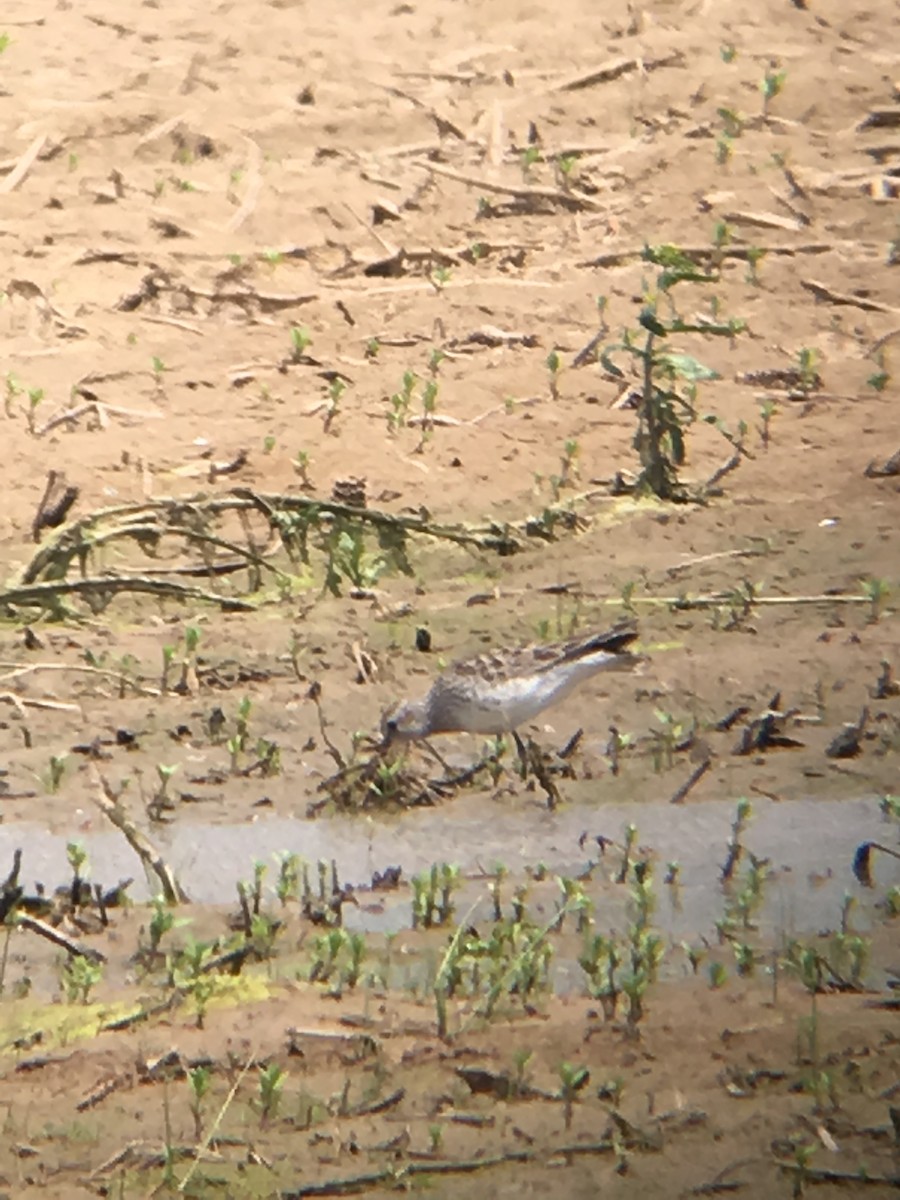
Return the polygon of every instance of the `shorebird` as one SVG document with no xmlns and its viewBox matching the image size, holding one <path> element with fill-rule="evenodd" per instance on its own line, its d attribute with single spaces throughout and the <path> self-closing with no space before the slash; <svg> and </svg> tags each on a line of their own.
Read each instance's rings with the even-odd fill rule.
<svg viewBox="0 0 900 1200">
<path fill-rule="evenodd" d="M 512 734 L 522 752 L 517 729 L 566 696 L 580 683 L 600 671 L 633 669 L 643 658 L 626 649 L 638 637 L 634 623 L 625 623 L 603 632 L 564 642 L 532 645 L 506 650 L 498 650 L 453 664 L 436 679 L 426 696 L 416 701 L 406 700 L 388 709 L 382 720 L 383 746 L 399 741 L 423 739 L 439 733 Z"/>
</svg>

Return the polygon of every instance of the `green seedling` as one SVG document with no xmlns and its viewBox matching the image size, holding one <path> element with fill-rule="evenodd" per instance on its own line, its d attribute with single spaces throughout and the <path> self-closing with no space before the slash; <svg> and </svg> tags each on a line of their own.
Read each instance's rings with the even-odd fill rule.
<svg viewBox="0 0 900 1200">
<path fill-rule="evenodd" d="M 555 348 L 548 355 L 546 359 L 546 365 L 549 375 L 549 385 L 551 398 L 555 401 L 559 399 L 559 376 L 561 369 L 561 359 L 558 352 Z"/>
<path fill-rule="evenodd" d="M 662 728 L 650 730 L 653 741 L 651 752 L 654 771 L 659 773 L 674 766 L 676 753 L 685 736 L 685 727 L 673 714 L 657 708 L 653 713 Z"/>
<path fill-rule="evenodd" d="M 514 1073 L 512 1083 L 512 1095 L 520 1099 L 525 1095 L 527 1086 L 525 1074 L 528 1064 L 533 1057 L 534 1050 L 522 1048 L 515 1051 L 513 1057 Z"/>
<path fill-rule="evenodd" d="M 726 984 L 727 980 L 727 970 L 721 962 L 713 961 L 708 964 L 708 976 L 710 987 L 714 990 L 718 990 Z"/>
<path fill-rule="evenodd" d="M 85 956 L 77 955 L 68 958 L 61 972 L 60 981 L 67 1000 L 70 1004 L 79 1003 L 86 1005 L 89 1001 L 90 992 L 102 980 L 103 968 L 101 963 L 93 961 Z"/>
<path fill-rule="evenodd" d="M 763 449 L 767 451 L 769 447 L 771 439 L 771 422 L 778 412 L 778 405 L 774 400 L 767 398 L 760 403 L 759 410 L 761 421 L 759 428 L 760 441 Z"/>
<path fill-rule="evenodd" d="M 344 380 L 336 375 L 330 382 L 328 388 L 328 400 L 326 408 L 323 428 L 326 434 L 330 431 L 338 415 L 339 411 L 341 398 L 346 390 L 347 386 Z"/>
<path fill-rule="evenodd" d="M 571 487 L 573 483 L 578 477 L 578 459 L 580 451 L 578 441 L 569 438 L 564 444 L 563 455 L 561 461 L 561 471 L 559 479 L 559 487 Z"/>
<path fill-rule="evenodd" d="M 239 743 L 239 747 L 242 752 L 246 749 L 249 737 L 249 722 L 252 709 L 252 702 L 249 697 L 244 696 L 240 702 L 237 710 L 236 731 L 236 736 Z"/>
<path fill-rule="evenodd" d="M 528 182 L 532 175 L 532 167 L 539 162 L 541 158 L 541 149 L 536 145 L 532 145 L 521 151 L 520 162 L 524 182 Z"/>
<path fill-rule="evenodd" d="M 306 352 L 312 341 L 311 335 L 306 328 L 293 326 L 290 333 L 291 349 L 290 360 L 295 363 L 300 363 L 304 361 L 306 357 Z"/>
<path fill-rule="evenodd" d="M 176 652 L 176 647 L 172 645 L 162 647 L 162 655 L 163 663 L 160 684 L 161 694 L 166 695 L 169 689 L 170 673 Z"/>
<path fill-rule="evenodd" d="M 579 1091 L 589 1082 L 590 1076 L 588 1068 L 581 1066 L 577 1066 L 568 1062 L 562 1062 L 559 1067 L 559 1074 L 561 1083 L 560 1094 L 564 1107 L 564 1123 L 566 1131 L 570 1129 L 572 1123 L 574 1102 Z"/>
<path fill-rule="evenodd" d="M 71 842 L 67 844 L 67 860 L 70 867 L 76 880 L 83 878 L 87 873 L 86 869 L 88 862 L 88 858 L 87 853 L 82 845 L 76 842 Z"/>
<path fill-rule="evenodd" d="M 46 778 L 46 787 L 48 792 L 55 795 L 59 790 L 65 774 L 66 766 L 68 755 L 64 754 L 50 756 Z"/>
<path fill-rule="evenodd" d="M 272 435 L 267 435 L 263 441 L 263 455 L 270 455 L 276 446 L 276 438 Z"/>
<path fill-rule="evenodd" d="M 155 384 L 158 389 L 162 389 L 163 377 L 167 369 L 163 360 L 157 356 L 153 356 L 151 360 L 152 370 Z"/>
<path fill-rule="evenodd" d="M 747 257 L 748 268 L 746 276 L 746 282 L 755 286 L 759 286 L 761 282 L 758 272 L 758 267 L 762 260 L 766 256 L 767 251 L 758 247 L 748 247 L 746 251 Z"/>
<path fill-rule="evenodd" d="M 707 956 L 708 952 L 706 946 L 694 946 L 687 942 L 682 942 L 681 946 L 686 956 L 693 975 L 698 975 L 700 967 Z"/>
<path fill-rule="evenodd" d="M 489 889 L 493 906 L 493 920 L 498 923 L 503 919 L 501 893 L 501 886 L 508 873 L 507 868 L 501 864 L 497 864 L 495 868 L 493 877 L 489 882 Z"/>
<path fill-rule="evenodd" d="M 872 373 L 867 380 L 867 385 L 878 393 L 880 393 L 885 390 L 891 380 L 891 376 L 887 369 L 884 352 L 880 350 L 875 360 L 879 369 Z"/>
<path fill-rule="evenodd" d="M 242 751 L 242 744 L 240 738 L 234 735 L 227 740 L 226 745 L 229 755 L 229 770 L 232 775 L 238 775 L 241 771 L 240 763 Z"/>
<path fill-rule="evenodd" d="M 194 1140 L 199 1145 L 203 1140 L 203 1101 L 210 1088 L 211 1080 L 211 1071 L 209 1067 L 202 1065 L 187 1071 L 187 1078 L 190 1090 L 189 1105 L 194 1123 Z"/>
<path fill-rule="evenodd" d="M 620 989 L 617 983 L 616 973 L 621 963 L 621 953 L 614 938 L 590 932 L 586 937 L 582 954 L 579 958 L 579 964 L 587 977 L 589 994 L 594 998 L 599 1000 L 606 1020 L 611 1020 L 615 1017 Z"/>
<path fill-rule="evenodd" d="M 723 131 L 725 136 L 730 139 L 734 139 L 740 137 L 743 131 L 744 125 L 744 120 L 735 110 L 726 106 L 722 106 L 716 110 L 723 124 Z"/>
<path fill-rule="evenodd" d="M 713 322 L 680 318 L 675 308 L 673 291 L 679 283 L 716 283 L 718 276 L 700 271 L 694 262 L 676 246 L 646 247 L 643 259 L 659 268 L 654 291 L 645 287 L 638 332 L 625 331 L 621 341 L 605 348 L 600 361 L 607 372 L 624 383 L 629 379 L 613 358 L 624 354 L 640 373 L 640 400 L 638 406 L 638 425 L 633 443 L 642 465 L 635 490 L 670 500 L 684 499 L 687 494 L 677 475 L 686 459 L 686 432 L 696 418 L 697 385 L 720 377 L 718 373 L 672 345 L 672 337 L 689 334 L 733 339 L 745 327 L 742 321 Z"/>
<path fill-rule="evenodd" d="M 870 606 L 868 617 L 868 624 L 877 624 L 882 614 L 884 604 L 891 594 L 891 588 L 885 579 L 871 577 L 860 580 L 863 593 Z"/>
<path fill-rule="evenodd" d="M 157 764 L 156 768 L 159 784 L 148 805 L 148 814 L 157 820 L 163 811 L 174 807 L 169 794 L 169 785 L 178 768 L 177 764 L 169 765 Z"/>
<path fill-rule="evenodd" d="M 732 43 L 727 43 L 720 46 L 720 56 L 725 64 L 732 64 L 737 58 L 738 52 L 736 47 Z"/>
<path fill-rule="evenodd" d="M 748 799 L 742 797 L 737 802 L 735 818 L 731 828 L 731 836 L 728 843 L 726 860 L 722 868 L 720 877 L 723 883 L 731 880 L 743 854 L 742 836 L 747 824 L 752 816 L 752 805 Z"/>
<path fill-rule="evenodd" d="M 309 453 L 305 451 L 298 451 L 293 461 L 293 465 L 295 470 L 300 477 L 302 487 L 306 490 L 315 490 L 309 474 L 309 470 L 311 461 Z"/>
<path fill-rule="evenodd" d="M 278 861 L 278 876 L 275 891 L 282 908 L 286 907 L 289 901 L 299 899 L 300 887 L 300 869 L 301 863 L 298 855 L 291 852 L 284 852 Z"/>
<path fill-rule="evenodd" d="M 760 85 L 762 96 L 762 114 L 764 119 L 768 119 L 771 103 L 783 90 L 786 80 L 786 71 L 774 72 L 767 69 Z"/>
<path fill-rule="evenodd" d="M 560 155 L 554 159 L 554 166 L 559 186 L 564 191 L 569 191 L 577 175 L 578 155 L 572 153 L 565 155 Z"/>
<path fill-rule="evenodd" d="M 365 352 L 365 357 L 368 359 L 373 360 L 377 358 L 381 348 L 381 343 L 377 337 L 372 337 L 367 341 Z"/>
<path fill-rule="evenodd" d="M 734 150 L 732 138 L 726 134 L 721 134 L 716 141 L 716 163 L 720 166 L 727 166 L 733 155 Z"/>
<path fill-rule="evenodd" d="M 258 1102 L 260 1114 L 260 1124 L 262 1128 L 275 1118 L 279 1109 L 287 1074 L 277 1063 L 272 1063 L 265 1067 L 259 1067 L 258 1086 Z"/>
<path fill-rule="evenodd" d="M 809 393 L 817 389 L 820 385 L 818 370 L 819 356 L 817 350 L 804 346 L 798 353 L 798 369 L 800 377 L 800 387 L 803 392 Z"/>
<path fill-rule="evenodd" d="M 413 395 L 418 378 L 412 370 L 405 370 L 403 377 L 401 390 L 390 397 L 391 411 L 388 415 L 388 430 L 393 433 L 406 425 L 412 402 Z"/>
<path fill-rule="evenodd" d="M 441 294 L 444 288 L 450 281 L 452 277 L 452 273 L 449 267 L 441 265 L 433 269 L 429 277 L 431 283 L 437 293 Z"/>
<path fill-rule="evenodd" d="M 24 389 L 17 378 L 13 373 L 8 372 L 5 377 L 4 408 L 6 416 L 11 418 L 14 414 L 14 404 L 18 396 L 22 394 Z"/>
<path fill-rule="evenodd" d="M 27 393 L 28 399 L 28 407 L 26 411 L 26 420 L 28 429 L 31 434 L 36 434 L 36 418 L 37 410 L 44 398 L 44 389 L 40 388 L 30 388 Z"/>
<path fill-rule="evenodd" d="M 736 943 L 733 947 L 737 972 L 740 977 L 748 977 L 752 975 L 754 971 L 756 961 L 754 951 L 752 947 L 745 943 Z"/>
<path fill-rule="evenodd" d="M 152 902 L 152 913 L 148 928 L 150 940 L 149 951 L 152 957 L 159 951 L 162 938 L 174 929 L 190 924 L 190 920 L 186 918 L 176 918 L 172 910 L 166 903 L 162 896 L 156 896 Z"/>
<path fill-rule="evenodd" d="M 416 449 L 416 453 L 422 453 L 426 445 L 433 435 L 434 427 L 434 418 L 437 407 L 436 403 L 439 390 L 439 386 L 435 380 L 431 378 L 424 387 L 422 396 L 423 412 L 420 441 Z"/>
</svg>

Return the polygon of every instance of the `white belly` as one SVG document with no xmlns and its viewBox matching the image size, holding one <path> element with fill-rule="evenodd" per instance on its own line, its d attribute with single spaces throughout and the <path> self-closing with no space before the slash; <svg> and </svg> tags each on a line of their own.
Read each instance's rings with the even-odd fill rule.
<svg viewBox="0 0 900 1200">
<path fill-rule="evenodd" d="M 552 676 L 548 673 L 493 686 L 489 695 L 483 695 L 467 716 L 467 726 L 470 732 L 481 734 L 497 734 L 510 732 L 532 721 L 545 710 L 565 697 L 575 686 L 579 680 L 578 673 Z"/>
</svg>

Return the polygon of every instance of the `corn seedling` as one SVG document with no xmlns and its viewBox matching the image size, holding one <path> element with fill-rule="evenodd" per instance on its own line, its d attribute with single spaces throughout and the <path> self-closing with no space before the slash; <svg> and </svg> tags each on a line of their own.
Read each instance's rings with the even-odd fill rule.
<svg viewBox="0 0 900 1200">
<path fill-rule="evenodd" d="M 203 1138 L 203 1100 L 209 1090 L 211 1079 L 211 1069 L 207 1066 L 200 1066 L 187 1070 L 187 1078 L 190 1090 L 189 1099 L 189 1105 L 194 1123 L 194 1140 L 199 1144 Z"/>
<path fill-rule="evenodd" d="M 812 392 L 822 385 L 818 371 L 819 356 L 817 350 L 804 346 L 798 353 L 798 367 L 801 390 L 806 393 Z"/>
<path fill-rule="evenodd" d="M 760 403 L 759 410 L 761 421 L 759 428 L 760 441 L 764 450 L 768 450 L 771 438 L 771 423 L 778 411 L 777 403 L 774 400 L 767 398 Z"/>
<path fill-rule="evenodd" d="M 886 363 L 883 351 L 880 351 L 877 356 L 876 361 L 878 369 L 869 376 L 867 380 L 867 385 L 880 394 L 884 390 L 892 379 L 887 369 Z"/>
<path fill-rule="evenodd" d="M 774 72 L 768 68 L 760 84 L 760 90 L 762 94 L 762 115 L 764 120 L 768 119 L 771 103 L 783 90 L 786 79 L 786 71 Z"/>
<path fill-rule="evenodd" d="M 526 1093 L 526 1084 L 525 1071 L 533 1056 L 533 1050 L 527 1049 L 520 1049 L 515 1051 L 513 1056 L 514 1074 L 512 1082 L 512 1096 L 521 1097 Z"/>
<path fill-rule="evenodd" d="M 278 876 L 275 891 L 282 908 L 286 907 L 289 901 L 298 899 L 300 887 L 300 860 L 297 854 L 289 852 L 284 852 L 278 861 Z"/>
<path fill-rule="evenodd" d="M 716 150 L 715 155 L 717 164 L 723 167 L 727 166 L 733 155 L 733 139 L 728 135 L 723 133 L 716 139 Z"/>
<path fill-rule="evenodd" d="M 169 765 L 157 764 L 156 769 L 158 780 L 158 785 L 147 805 L 148 816 L 153 820 L 160 820 L 163 812 L 175 808 L 169 793 L 169 785 L 178 768 L 177 764 Z"/>
<path fill-rule="evenodd" d="M 497 864 L 495 868 L 493 877 L 488 884 L 493 906 L 493 920 L 499 923 L 502 919 L 501 885 L 508 873 L 507 869 L 501 864 Z"/>
<path fill-rule="evenodd" d="M 713 961 L 709 963 L 707 972 L 709 981 L 710 988 L 714 990 L 718 990 L 726 984 L 727 980 L 727 970 L 721 962 Z"/>
<path fill-rule="evenodd" d="M 336 376 L 329 382 L 328 397 L 323 427 L 326 434 L 330 431 L 338 415 L 341 398 L 346 390 L 347 385 L 342 378 Z"/>
<path fill-rule="evenodd" d="M 86 1005 L 89 1000 L 90 993 L 101 980 L 103 975 L 102 965 L 83 956 L 69 956 L 61 970 L 60 981 L 67 1000 L 70 1004 L 79 1003 Z"/>
<path fill-rule="evenodd" d="M 560 1095 L 564 1108 L 564 1124 L 567 1131 L 571 1128 L 574 1102 L 578 1092 L 589 1082 L 590 1076 L 589 1069 L 563 1061 L 558 1068 L 561 1084 Z"/>
<path fill-rule="evenodd" d="M 745 943 L 734 943 L 733 948 L 737 972 L 740 977 L 748 977 L 752 975 L 754 971 L 756 959 L 752 947 Z"/>
<path fill-rule="evenodd" d="M 685 726 L 670 713 L 657 708 L 653 713 L 662 728 L 650 730 L 652 739 L 651 754 L 654 771 L 659 773 L 674 766 L 675 755 L 685 736 Z"/>
<path fill-rule="evenodd" d="M 263 454 L 267 456 L 270 455 L 276 446 L 276 438 L 272 435 L 267 435 L 263 441 Z"/>
<path fill-rule="evenodd" d="M 48 768 L 46 776 L 46 789 L 49 793 L 54 794 L 58 792 L 62 783 L 65 773 L 68 756 L 64 754 L 60 755 L 51 755 L 49 759 Z"/>
<path fill-rule="evenodd" d="M 731 880 L 743 853 L 742 836 L 747 824 L 752 816 L 752 805 L 748 799 L 742 797 L 737 802 L 735 818 L 731 828 L 732 832 L 728 843 L 726 860 L 722 868 L 720 877 L 723 883 Z"/>
<path fill-rule="evenodd" d="M 541 160 L 541 149 L 536 145 L 530 145 L 521 152 L 520 159 L 523 181 L 528 182 L 532 177 L 532 167 Z"/>
<path fill-rule="evenodd" d="M 175 658 L 176 648 L 173 644 L 162 647 L 162 657 L 163 661 L 162 670 L 160 681 L 160 690 L 163 695 L 167 695 L 169 688 L 169 682 L 170 671 Z"/>
<path fill-rule="evenodd" d="M 422 396 L 423 412 L 420 441 L 416 449 L 416 453 L 422 453 L 426 445 L 433 435 L 434 427 L 434 417 L 436 412 L 439 387 L 435 380 L 431 379 L 425 385 Z"/>
<path fill-rule="evenodd" d="M 279 1109 L 287 1074 L 277 1063 L 272 1063 L 265 1067 L 259 1067 L 258 1086 L 258 1103 L 260 1114 L 260 1126 L 264 1126 L 274 1119 Z"/>
<path fill-rule="evenodd" d="M 621 955 L 614 938 L 595 933 L 588 933 L 585 939 L 583 950 L 579 960 L 579 964 L 587 977 L 589 994 L 600 1002 L 606 1020 L 611 1020 L 615 1017 L 620 989 L 616 980 L 616 973 L 621 963 Z"/>
<path fill-rule="evenodd" d="M 311 461 L 309 453 L 305 451 L 298 451 L 293 461 L 293 465 L 294 469 L 300 477 L 302 487 L 306 490 L 315 490 L 309 474 L 309 470 Z"/>
<path fill-rule="evenodd" d="M 561 369 L 561 359 L 558 352 L 555 348 L 548 355 L 546 359 L 546 365 L 549 375 L 549 386 L 551 398 L 555 401 L 559 399 L 559 376 Z"/>
<path fill-rule="evenodd" d="M 758 272 L 758 267 L 762 260 L 766 255 L 767 251 L 758 247 L 748 247 L 746 251 L 748 267 L 746 275 L 746 282 L 755 286 L 759 286 L 761 281 Z"/>
<path fill-rule="evenodd" d="M 720 46 L 720 57 L 724 63 L 730 65 L 736 61 L 738 52 L 736 47 L 732 43 L 727 43 Z"/>
<path fill-rule="evenodd" d="M 684 952 L 690 966 L 693 975 L 698 975 L 700 967 L 706 957 L 708 952 L 706 946 L 694 946 L 687 942 L 682 942 L 681 947 Z"/>
<path fill-rule="evenodd" d="M 17 377 L 13 373 L 8 372 L 5 377 L 4 408 L 6 416 L 10 418 L 14 416 L 14 404 L 18 396 L 22 394 L 24 390 Z"/>
<path fill-rule="evenodd" d="M 152 913 L 148 928 L 150 941 L 149 948 L 149 954 L 152 958 L 159 950 L 163 937 L 174 929 L 190 924 L 189 918 L 177 918 L 162 896 L 156 896 L 151 903 Z"/>
<path fill-rule="evenodd" d="M 153 356 L 151 360 L 152 371 L 156 388 L 161 391 L 163 384 L 163 378 L 167 368 L 163 360 L 157 356 Z"/>
<path fill-rule="evenodd" d="M 290 332 L 290 340 L 291 346 L 290 361 L 297 363 L 303 363 L 306 359 L 306 352 L 312 342 L 312 338 L 308 330 L 302 327 L 293 326 Z"/>
<path fill-rule="evenodd" d="M 886 580 L 878 578 L 871 577 L 860 580 L 863 593 L 870 606 L 868 617 L 868 624 L 877 624 L 882 614 L 885 601 L 889 598 L 891 591 L 890 587 Z"/>
</svg>

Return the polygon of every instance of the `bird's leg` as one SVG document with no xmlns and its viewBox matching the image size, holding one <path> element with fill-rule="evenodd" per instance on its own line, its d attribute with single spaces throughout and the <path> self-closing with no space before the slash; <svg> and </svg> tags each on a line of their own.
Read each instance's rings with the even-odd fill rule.
<svg viewBox="0 0 900 1200">
<path fill-rule="evenodd" d="M 519 773 L 523 782 L 527 777 L 530 759 L 528 748 L 517 731 L 513 729 L 512 734 L 516 747 L 519 760 Z"/>
<path fill-rule="evenodd" d="M 451 769 L 448 764 L 428 740 L 423 738 L 422 745 L 439 764 L 447 775 L 451 775 Z"/>
</svg>

